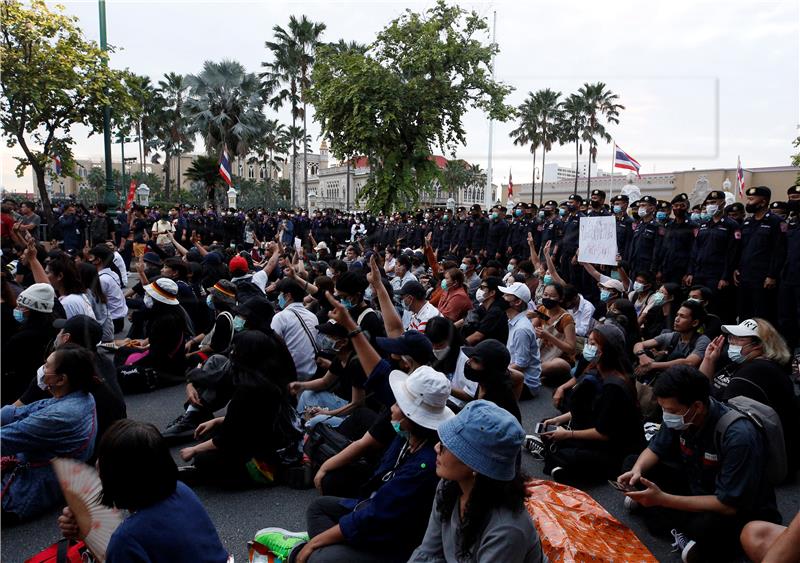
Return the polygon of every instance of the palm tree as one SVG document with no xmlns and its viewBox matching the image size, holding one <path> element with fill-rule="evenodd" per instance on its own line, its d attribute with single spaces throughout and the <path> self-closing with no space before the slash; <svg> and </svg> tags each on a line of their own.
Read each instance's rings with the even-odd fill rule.
<svg viewBox="0 0 800 563">
<path fill-rule="evenodd" d="M 165 185 L 165 197 L 170 198 L 170 184 L 169 177 L 171 169 L 171 160 L 174 155 L 178 157 L 176 186 L 179 194 L 181 186 L 181 156 L 183 152 L 193 150 L 192 138 L 186 134 L 185 120 L 182 114 L 183 105 L 189 90 L 188 81 L 182 75 L 171 72 L 164 75 L 164 79 L 158 82 L 158 91 L 163 102 L 163 112 L 162 147 L 165 153 L 165 159 L 164 168 L 166 180 Z"/>
<path fill-rule="evenodd" d="M 553 142 L 558 142 L 559 138 L 559 132 L 557 124 L 561 118 L 561 109 L 562 103 L 560 100 L 561 92 L 556 92 L 548 88 L 546 89 L 537 91 L 534 97 L 534 106 L 536 110 L 538 135 L 541 142 L 543 151 L 540 196 L 540 205 L 542 205 L 543 197 L 544 175 L 544 169 L 546 158 L 546 153 L 551 150 Z"/>
<path fill-rule="evenodd" d="M 243 66 L 236 61 L 224 60 L 218 63 L 206 60 L 200 75 L 187 75 L 186 80 L 190 88 L 190 92 L 183 105 L 183 113 L 187 121 L 187 134 L 200 133 L 203 137 L 207 153 L 211 155 L 219 155 L 223 148 L 227 148 L 232 156 L 245 156 L 264 130 L 266 118 L 263 112 L 264 102 L 261 93 L 261 86 L 255 74 L 246 72 Z"/>
<path fill-rule="evenodd" d="M 611 136 L 606 130 L 603 122 L 619 124 L 619 111 L 626 108 L 617 103 L 619 96 L 606 89 L 606 85 L 601 82 L 593 84 L 586 83 L 579 89 L 578 93 L 582 98 L 585 106 L 586 124 L 581 138 L 589 143 L 589 166 L 587 184 L 587 198 L 590 194 L 591 172 L 591 163 L 596 162 L 597 146 L 598 138 L 607 142 L 611 141 Z"/>
<path fill-rule="evenodd" d="M 262 134 L 253 147 L 254 156 L 248 159 L 248 163 L 257 162 L 264 167 L 265 176 L 264 182 L 268 190 L 272 183 L 273 174 L 279 171 L 285 159 L 284 155 L 287 153 L 290 141 L 287 135 L 286 127 L 275 120 L 267 120 Z"/>
<path fill-rule="evenodd" d="M 534 94 L 529 91 L 528 98 L 517 109 L 517 116 L 519 119 L 519 126 L 510 133 L 510 136 L 513 140 L 514 144 L 522 146 L 530 144 L 530 151 L 533 157 L 532 188 L 532 200 L 535 192 L 536 150 L 540 147 L 541 141 L 538 129 L 538 124 L 534 102 Z"/>
<path fill-rule="evenodd" d="M 218 159 L 211 156 L 199 155 L 192 162 L 186 171 L 186 177 L 194 182 L 202 182 L 206 190 L 206 196 L 209 201 L 213 201 L 214 197 L 214 188 L 218 185 L 220 180 Z"/>
<path fill-rule="evenodd" d="M 278 110 L 287 100 L 291 104 L 292 126 L 296 126 L 296 119 L 303 117 L 303 138 L 307 137 L 307 93 L 310 86 L 310 75 L 314 60 L 314 53 L 322 33 L 326 28 L 325 24 L 312 22 L 304 14 L 300 20 L 291 15 L 287 30 L 277 25 L 273 27 L 275 41 L 268 41 L 264 44 L 272 53 L 274 61 L 261 64 L 267 70 L 259 76 L 265 79 L 264 88 L 270 97 L 269 102 L 272 107 Z M 292 171 L 292 206 L 295 202 L 297 149 L 296 144 L 293 148 Z M 304 150 L 304 181 L 307 187 L 307 156 Z"/>
<path fill-rule="evenodd" d="M 580 143 L 583 132 L 585 128 L 586 118 L 586 113 L 582 97 L 576 94 L 571 94 L 565 101 L 562 106 L 561 118 L 558 125 L 560 136 L 560 144 L 575 143 L 576 153 L 576 159 L 575 182 L 573 193 L 577 193 L 579 170 Z"/>
</svg>

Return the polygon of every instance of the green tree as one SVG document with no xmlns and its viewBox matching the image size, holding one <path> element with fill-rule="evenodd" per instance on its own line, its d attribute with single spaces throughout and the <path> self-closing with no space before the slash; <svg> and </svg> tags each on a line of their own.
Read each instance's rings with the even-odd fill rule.
<svg viewBox="0 0 800 563">
<path fill-rule="evenodd" d="M 534 97 L 537 116 L 537 124 L 538 134 L 542 147 L 542 170 L 540 192 L 540 205 L 542 205 L 543 199 L 544 175 L 544 169 L 547 152 L 551 150 L 552 144 L 559 141 L 560 137 L 560 133 L 558 128 L 561 118 L 561 108 L 562 104 L 560 100 L 561 92 L 556 92 L 548 88 L 537 91 Z"/>
<path fill-rule="evenodd" d="M 458 192 L 472 185 L 474 181 L 473 172 L 468 163 L 459 159 L 457 160 L 449 160 L 440 175 L 439 181 L 442 186 L 448 193 L 448 197 L 456 199 L 455 196 Z"/>
<path fill-rule="evenodd" d="M 579 161 L 581 150 L 581 140 L 586 123 L 587 114 L 583 98 L 577 94 L 572 94 L 563 102 L 558 127 L 561 144 L 575 143 L 576 157 L 575 182 L 573 193 L 577 193 L 579 170 Z"/>
<path fill-rule="evenodd" d="M 529 145 L 533 161 L 532 184 L 532 199 L 535 193 L 536 167 L 536 152 L 541 144 L 541 141 L 538 129 L 538 121 L 533 92 L 529 92 L 528 96 L 522 104 L 516 109 L 516 116 L 518 120 L 518 127 L 509 132 L 514 144 L 522 146 Z"/>
<path fill-rule="evenodd" d="M 273 94 L 270 103 L 276 110 L 287 101 L 291 104 L 292 126 L 296 126 L 296 120 L 301 116 L 303 120 L 303 138 L 307 137 L 307 106 L 311 72 L 314 62 L 316 48 L 319 43 L 319 38 L 326 28 L 325 24 L 312 22 L 304 15 L 298 20 L 295 16 L 291 16 L 286 30 L 280 26 L 273 27 L 275 41 L 264 43 L 272 53 L 273 61 L 261 65 L 267 69 L 262 76 L 266 78 L 265 86 Z M 297 146 L 293 144 L 292 175 L 292 205 L 295 205 Z M 303 150 L 304 186 L 307 186 L 307 151 Z"/>
<path fill-rule="evenodd" d="M 190 88 L 189 96 L 183 102 L 182 110 L 187 122 L 186 135 L 197 133 L 202 135 L 208 156 L 218 157 L 226 146 L 231 156 L 246 156 L 263 131 L 266 118 L 263 112 L 264 102 L 258 77 L 252 73 L 248 73 L 239 62 L 228 60 L 219 62 L 205 61 L 201 74 L 187 76 L 186 81 Z"/>
<path fill-rule="evenodd" d="M 9 148 L 19 145 L 26 157 L 18 159 L 17 173 L 20 177 L 29 165 L 33 170 L 38 191 L 48 223 L 53 224 L 52 209 L 46 188 L 45 175 L 53 156 L 61 157 L 63 174 L 72 175 L 74 171 L 71 128 L 78 124 L 88 127 L 93 134 L 102 130 L 102 106 L 111 103 L 113 112 L 127 113 L 133 104 L 122 81 L 122 72 L 108 68 L 108 53 L 101 50 L 95 42 L 85 39 L 74 17 L 64 15 L 62 7 L 52 12 L 42 0 L 32 0 L 28 6 L 16 0 L 4 0 L 0 9 L 0 85 L 3 94 L 0 98 L 0 124 Z"/>
<path fill-rule="evenodd" d="M 619 96 L 607 89 L 605 83 L 600 82 L 593 84 L 586 83 L 577 92 L 582 98 L 585 109 L 586 121 L 582 136 L 583 140 L 589 143 L 589 165 L 587 183 L 587 197 L 589 197 L 591 186 L 591 164 L 596 161 L 598 139 L 610 142 L 612 137 L 606 130 L 604 122 L 618 124 L 620 111 L 625 109 L 625 106 L 618 104 Z"/>
<path fill-rule="evenodd" d="M 184 76 L 171 72 L 164 75 L 164 79 L 158 82 L 158 110 L 155 116 L 155 134 L 158 140 L 158 149 L 165 153 L 165 161 L 163 167 L 165 178 L 165 198 L 170 200 L 171 192 L 171 162 L 174 157 L 178 158 L 176 186 L 180 195 L 181 177 L 180 158 L 183 153 L 192 151 L 194 147 L 192 136 L 187 133 L 185 119 L 182 113 L 183 105 L 189 90 L 189 86 Z"/>
<path fill-rule="evenodd" d="M 514 110 L 502 101 L 512 88 L 491 79 L 490 63 L 497 45 L 487 45 L 475 36 L 486 34 L 487 22 L 474 12 L 468 12 L 440 1 L 423 14 L 408 11 L 382 30 L 366 53 L 320 46 L 312 74 L 311 97 L 318 121 L 335 157 L 341 160 L 356 155 L 366 155 L 370 162 L 371 176 L 358 195 L 373 210 L 390 210 L 401 204 L 418 202 L 422 191 L 428 189 L 439 173 L 436 164 L 429 159 L 434 144 L 449 154 L 454 154 L 456 146 L 466 144 L 466 133 L 461 119 L 469 108 L 482 110 L 495 120 L 506 121 Z"/>
<path fill-rule="evenodd" d="M 221 184 L 222 180 L 219 174 L 219 163 L 217 159 L 209 156 L 200 155 L 195 158 L 187 169 L 185 174 L 188 179 L 194 182 L 202 183 L 206 190 L 207 201 L 214 201 L 214 196 L 215 188 Z"/>
</svg>

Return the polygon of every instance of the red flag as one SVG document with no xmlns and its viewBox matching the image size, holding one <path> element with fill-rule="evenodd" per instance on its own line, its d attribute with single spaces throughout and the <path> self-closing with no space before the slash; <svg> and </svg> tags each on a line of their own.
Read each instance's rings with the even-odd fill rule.
<svg viewBox="0 0 800 563">
<path fill-rule="evenodd" d="M 513 186 L 511 170 L 509 172 L 508 190 L 507 194 L 509 199 L 513 197 Z"/>
<path fill-rule="evenodd" d="M 134 179 L 131 179 L 129 188 L 125 207 L 126 211 L 129 210 L 134 200 L 135 196 L 136 184 Z"/>
</svg>

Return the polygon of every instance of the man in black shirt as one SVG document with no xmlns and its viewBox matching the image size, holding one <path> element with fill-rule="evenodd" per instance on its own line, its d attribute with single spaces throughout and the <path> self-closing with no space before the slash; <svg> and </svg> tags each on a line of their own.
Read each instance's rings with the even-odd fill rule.
<svg viewBox="0 0 800 563">
<path fill-rule="evenodd" d="M 490 276 L 481 282 L 476 297 L 478 304 L 473 310 L 468 313 L 467 318 L 463 321 L 462 332 L 466 337 L 466 345 L 473 346 L 486 339 L 493 339 L 505 344 L 508 338 L 508 318 L 505 312 L 506 302 L 501 297 L 497 287 L 504 286 L 500 277 Z"/>
</svg>

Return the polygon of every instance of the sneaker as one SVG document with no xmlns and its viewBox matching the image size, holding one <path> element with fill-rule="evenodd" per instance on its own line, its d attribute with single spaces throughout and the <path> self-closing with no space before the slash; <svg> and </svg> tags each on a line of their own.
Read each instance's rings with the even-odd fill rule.
<svg viewBox="0 0 800 563">
<path fill-rule="evenodd" d="M 544 460 L 544 455 L 545 445 L 539 436 L 535 435 L 526 435 L 523 444 L 524 449 L 530 453 L 536 460 Z"/>
<path fill-rule="evenodd" d="M 672 528 L 671 533 L 675 541 L 672 545 L 673 548 L 673 552 L 680 552 L 683 563 L 696 563 L 700 561 L 700 555 L 696 547 L 697 545 L 695 541 L 690 539 L 681 532 Z"/>
<path fill-rule="evenodd" d="M 310 541 L 307 532 L 291 532 L 282 528 L 270 527 L 256 531 L 254 541 L 268 548 L 275 555 L 283 561 L 287 561 L 293 549 L 298 545 Z"/>
<path fill-rule="evenodd" d="M 199 424 L 211 419 L 212 414 L 204 410 L 197 410 L 193 411 L 186 411 L 171 422 L 165 429 L 162 434 L 165 440 L 171 445 L 187 442 L 193 439 L 195 430 Z"/>
<path fill-rule="evenodd" d="M 632 514 L 638 511 L 641 505 L 630 497 L 626 496 L 624 497 L 623 506 L 627 513 Z"/>
<path fill-rule="evenodd" d="M 553 480 L 558 483 L 565 483 L 564 479 L 566 478 L 567 473 L 566 469 L 560 466 L 552 468 L 550 475 Z"/>
</svg>

